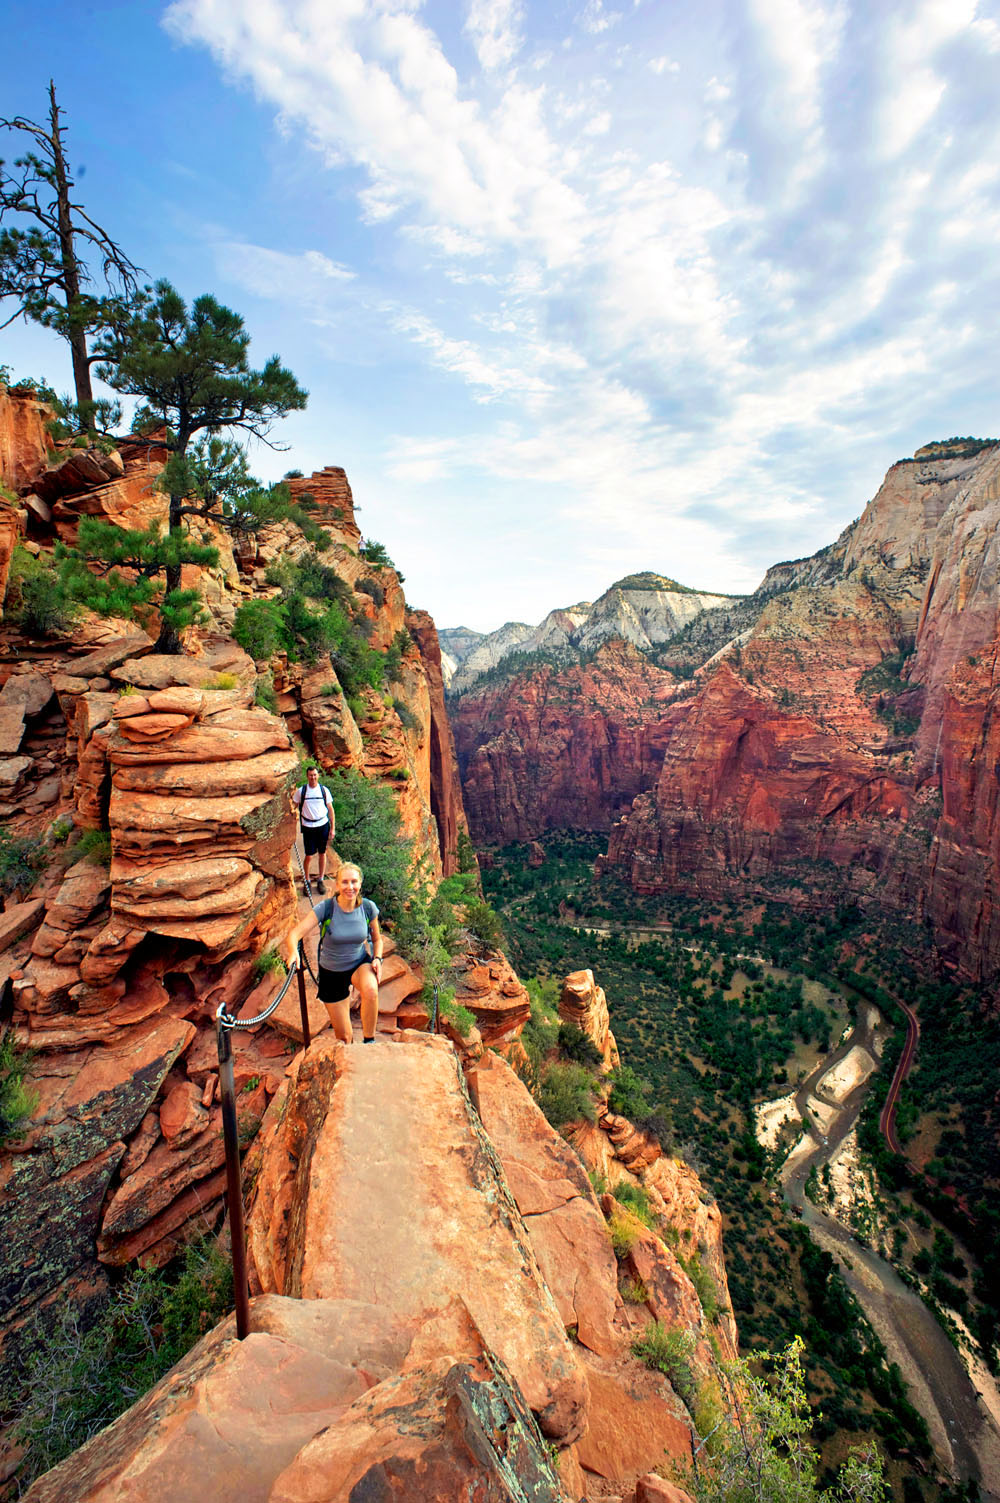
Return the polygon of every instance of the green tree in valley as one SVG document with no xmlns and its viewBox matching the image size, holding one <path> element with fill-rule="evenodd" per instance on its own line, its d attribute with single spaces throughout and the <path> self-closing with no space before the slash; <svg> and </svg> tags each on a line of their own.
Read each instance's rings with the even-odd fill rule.
<svg viewBox="0 0 1000 1503">
<path fill-rule="evenodd" d="M 135 421 L 137 431 L 149 433 L 170 452 L 159 483 L 169 496 L 168 537 L 179 552 L 163 560 L 167 610 L 163 615 L 157 649 L 163 652 L 179 652 L 181 629 L 193 619 L 198 606 L 180 601 L 181 565 L 188 560 L 180 556 L 180 540 L 186 537 L 189 517 L 211 518 L 231 527 L 279 501 L 273 494 L 254 486 L 239 445 L 218 441 L 218 434 L 241 432 L 266 442 L 273 421 L 306 406 L 307 395 L 275 355 L 258 371 L 248 363 L 249 336 L 241 316 L 205 294 L 195 300 L 190 310 L 168 281 L 139 292 L 132 312 L 105 331 L 97 342 L 98 375 L 118 392 L 141 398 Z M 208 435 L 209 443 L 194 444 L 197 434 Z"/>
<path fill-rule="evenodd" d="M 70 345 L 79 421 L 84 428 L 90 427 L 95 411 L 90 368 L 99 357 L 88 349 L 89 336 L 123 315 L 136 292 L 138 269 L 105 230 L 91 218 L 73 195 L 75 184 L 67 169 L 62 112 L 57 104 L 54 83 L 49 84 L 49 120 L 41 125 L 20 116 L 0 119 L 0 126 L 29 137 L 30 149 L 14 161 L 13 172 L 0 160 L 0 298 L 14 298 L 17 306 L 1 328 L 21 317 L 51 328 Z M 99 295 L 89 289 L 96 285 L 87 264 L 88 258 L 100 261 L 105 291 Z"/>
</svg>

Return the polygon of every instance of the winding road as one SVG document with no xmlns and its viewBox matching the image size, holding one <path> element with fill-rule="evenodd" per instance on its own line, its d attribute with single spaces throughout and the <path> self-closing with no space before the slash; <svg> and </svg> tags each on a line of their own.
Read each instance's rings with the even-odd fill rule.
<svg viewBox="0 0 1000 1503">
<path fill-rule="evenodd" d="M 878 1013 L 871 1005 L 860 1004 L 858 1023 L 836 1049 L 827 1056 L 797 1090 L 794 1102 L 807 1130 L 783 1167 L 782 1182 L 787 1197 L 798 1209 L 817 1243 L 837 1258 L 845 1280 L 885 1347 L 890 1361 L 897 1362 L 910 1388 L 912 1401 L 926 1420 L 939 1462 L 957 1479 L 975 1478 L 989 1503 L 1000 1503 L 1000 1431 L 983 1403 L 961 1359 L 933 1314 L 885 1260 L 860 1245 L 847 1228 L 807 1199 L 804 1188 L 809 1173 L 832 1158 L 855 1124 L 869 1086 L 864 1081 L 839 1100 L 822 1089 L 821 1080 L 858 1045 L 875 1057 L 875 1035 Z M 906 1070 L 897 1070 L 882 1118 L 891 1124 L 892 1106 Z M 822 1104 L 829 1116 L 825 1134 L 808 1111 L 810 1098 Z M 916 1047 L 915 1017 L 904 1054 Z"/>
</svg>

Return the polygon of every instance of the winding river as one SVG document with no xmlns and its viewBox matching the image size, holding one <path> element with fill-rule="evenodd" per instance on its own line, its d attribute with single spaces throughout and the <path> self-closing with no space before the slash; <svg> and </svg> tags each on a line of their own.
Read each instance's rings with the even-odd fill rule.
<svg viewBox="0 0 1000 1503">
<path fill-rule="evenodd" d="M 855 1124 L 869 1085 L 864 1080 L 839 1098 L 822 1087 L 822 1080 L 858 1046 L 877 1058 L 875 1034 L 879 1016 L 875 1008 L 860 1002 L 856 1025 L 795 1092 L 795 1108 L 808 1128 L 782 1169 L 782 1183 L 787 1198 L 798 1210 L 817 1243 L 836 1257 L 845 1280 L 886 1348 L 889 1360 L 897 1362 L 910 1389 L 911 1399 L 926 1421 L 940 1465 L 956 1479 L 976 1479 L 988 1503 L 1000 1503 L 1000 1429 L 974 1384 L 962 1360 L 931 1311 L 882 1258 L 859 1244 L 848 1228 L 814 1204 L 804 1194 L 805 1181 L 814 1167 L 818 1170 L 833 1157 Z M 809 1110 L 810 1099 L 822 1108 L 822 1126 Z"/>
</svg>

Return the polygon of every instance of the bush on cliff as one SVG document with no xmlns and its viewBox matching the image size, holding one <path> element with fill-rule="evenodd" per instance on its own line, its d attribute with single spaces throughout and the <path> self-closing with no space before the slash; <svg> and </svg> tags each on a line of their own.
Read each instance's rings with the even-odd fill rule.
<svg viewBox="0 0 1000 1503">
<path fill-rule="evenodd" d="M 57 1464 L 136 1401 L 232 1308 L 232 1272 L 228 1261 L 210 1238 L 189 1246 L 181 1260 L 166 1269 L 136 1268 L 109 1299 L 95 1323 L 87 1329 L 81 1328 L 77 1307 L 67 1301 L 55 1326 L 46 1332 L 39 1324 L 16 1395 L 7 1394 L 8 1405 L 16 1410 L 18 1436 L 27 1449 L 17 1476 L 23 1488 L 35 1477 Z"/>
<path fill-rule="evenodd" d="M 675 1479 L 700 1503 L 885 1503 L 891 1496 L 884 1478 L 882 1458 L 874 1446 L 853 1452 L 840 1470 L 835 1487 L 820 1491 L 817 1480 L 819 1453 L 808 1443 L 813 1420 L 806 1398 L 801 1360 L 804 1343 L 797 1337 L 780 1353 L 755 1353 L 753 1367 L 746 1358 L 722 1365 L 724 1409 L 696 1450 L 691 1466 Z"/>
<path fill-rule="evenodd" d="M 0 828 L 0 892 L 21 898 L 29 892 L 46 862 L 46 850 L 40 837 L 16 837 Z"/>
<path fill-rule="evenodd" d="M 344 860 L 360 865 L 364 873 L 364 889 L 389 919 L 400 918 L 413 890 L 411 871 L 413 841 L 401 835 L 401 820 L 395 799 L 389 789 L 353 769 L 342 769 L 323 777 L 333 798 L 336 821 L 335 843 L 337 851 Z"/>
<path fill-rule="evenodd" d="M 6 619 L 17 625 L 25 635 L 46 637 L 55 635 L 69 628 L 75 613 L 74 605 L 60 585 L 59 578 L 51 564 L 30 554 L 22 545 L 16 545 L 10 567 L 4 612 Z"/>
<path fill-rule="evenodd" d="M 570 1062 L 556 1061 L 545 1068 L 539 1093 L 539 1105 L 552 1126 L 561 1129 L 579 1121 L 595 1122 L 596 1118 L 593 1075 L 584 1067 Z"/>
<path fill-rule="evenodd" d="M 18 1044 L 12 1032 L 8 1030 L 0 1041 L 0 1145 L 16 1139 L 23 1135 L 23 1127 L 35 1108 L 37 1097 L 33 1090 L 24 1084 L 32 1058 L 31 1052 Z"/>
</svg>

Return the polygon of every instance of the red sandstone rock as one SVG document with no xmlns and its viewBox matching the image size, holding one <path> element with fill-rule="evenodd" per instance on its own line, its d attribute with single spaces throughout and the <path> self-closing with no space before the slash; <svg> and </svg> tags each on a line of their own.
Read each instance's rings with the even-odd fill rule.
<svg viewBox="0 0 1000 1503">
<path fill-rule="evenodd" d="M 248 1222 L 250 1256 L 258 1275 L 268 1285 L 311 1300 L 342 1296 L 373 1301 L 405 1322 L 422 1325 L 426 1336 L 425 1359 L 455 1348 L 435 1344 L 437 1324 L 458 1299 L 490 1348 L 508 1365 L 545 1433 L 569 1443 L 581 1432 L 587 1389 L 552 1299 L 541 1280 L 528 1236 L 460 1086 L 454 1053 L 442 1040 L 414 1040 L 370 1049 L 318 1042 L 302 1062 L 288 1098 L 280 1131 L 269 1140 Z M 416 1138 L 423 1148 L 405 1176 L 385 1177 L 383 1163 L 407 1161 L 406 1144 Z M 298 1228 L 295 1247 L 283 1245 L 289 1222 Z M 371 1153 L 371 1124 L 377 1120 L 379 1152 Z M 294 1173 L 298 1162 L 309 1164 L 305 1174 Z"/>
<path fill-rule="evenodd" d="M 11 757 L 16 755 L 20 748 L 24 733 L 25 712 L 22 704 L 0 705 L 0 757 Z"/>
<path fill-rule="evenodd" d="M 670 1328 L 682 1327 L 697 1333 L 702 1328 L 702 1309 L 697 1292 L 689 1276 L 681 1266 L 675 1254 L 650 1230 L 640 1234 L 627 1255 L 628 1266 L 647 1291 L 646 1303 L 654 1317 Z"/>
<path fill-rule="evenodd" d="M 654 786 L 676 712 L 669 703 L 680 687 L 666 670 L 655 667 L 632 647 L 618 642 L 603 644 L 590 664 L 559 669 L 547 665 L 496 685 L 474 688 L 451 703 L 451 719 L 471 831 L 478 842 L 501 844 L 538 838 L 547 828 L 607 829 L 637 794 Z"/>
<path fill-rule="evenodd" d="M 446 1356 L 383 1383 L 353 1404 L 338 1422 L 316 1437 L 277 1479 L 270 1493 L 270 1503 L 336 1503 L 349 1497 L 398 1498 L 413 1503 L 442 1503 L 443 1499 L 485 1503 L 507 1503 L 512 1494 L 509 1478 L 516 1477 L 520 1496 L 555 1503 L 563 1496 L 555 1472 L 520 1396 L 487 1359 L 459 1363 Z"/>
<path fill-rule="evenodd" d="M 165 1098 L 160 1108 L 159 1121 L 161 1134 L 171 1149 L 177 1151 L 206 1127 L 208 1119 L 208 1113 L 201 1103 L 201 1093 L 192 1082 L 184 1082 L 176 1084 Z"/>
<path fill-rule="evenodd" d="M 31 489 L 37 479 L 46 469 L 51 444 L 44 423 L 52 411 L 38 400 L 33 389 L 0 387 L 0 478 L 11 489 L 18 493 Z"/>
<path fill-rule="evenodd" d="M 671 1404 L 657 1392 L 655 1378 L 636 1362 L 630 1376 L 614 1377 L 588 1365 L 591 1399 L 587 1432 L 576 1445 L 580 1464 L 588 1471 L 610 1480 L 621 1481 L 666 1462 L 690 1460 L 691 1434 L 689 1424 L 680 1416 L 684 1411 L 678 1400 Z"/>
<path fill-rule="evenodd" d="M 9 676 L 0 691 L 0 706 L 22 705 L 25 718 L 30 719 L 37 717 L 45 710 L 52 700 L 53 694 L 51 683 L 47 676 L 29 668 L 16 671 Z"/>
<path fill-rule="evenodd" d="M 45 907 L 45 899 L 35 899 L 10 906 L 0 914 L 0 951 L 5 950 L 33 928 L 43 914 Z"/>
<path fill-rule="evenodd" d="M 690 1495 L 653 1473 L 638 1479 L 636 1485 L 635 1503 L 695 1503 Z"/>
<path fill-rule="evenodd" d="M 445 702 L 440 648 L 434 623 L 425 611 L 407 611 L 406 624 L 419 649 L 427 678 L 430 700 L 429 748 L 431 806 L 438 827 L 443 874 L 447 876 L 458 870 L 458 835 L 467 831 L 454 742 Z"/>
<path fill-rule="evenodd" d="M 530 998 L 504 955 L 497 954 L 484 961 L 468 957 L 465 962 L 465 969 L 457 974 L 455 1000 L 474 1014 L 485 1044 L 503 1053 L 510 1048 L 530 1014 Z"/>
<path fill-rule="evenodd" d="M 622 1337 L 615 1324 L 620 1308 L 617 1286 L 617 1267 L 604 1219 L 578 1157 L 547 1121 L 515 1073 L 497 1056 L 486 1056 L 478 1077 L 482 1120 L 502 1162 L 507 1180 L 531 1238 L 543 1277 L 551 1290 L 565 1325 L 576 1327 L 579 1342 L 600 1355 L 610 1355 L 621 1347 Z"/>
<path fill-rule="evenodd" d="M 559 1002 L 559 1015 L 562 1020 L 577 1027 L 590 1039 L 601 1054 L 608 1069 L 617 1068 L 620 1062 L 617 1046 L 611 1029 L 606 996 L 602 987 L 596 985 L 592 970 L 587 969 L 571 973 L 564 979 Z"/>
</svg>

